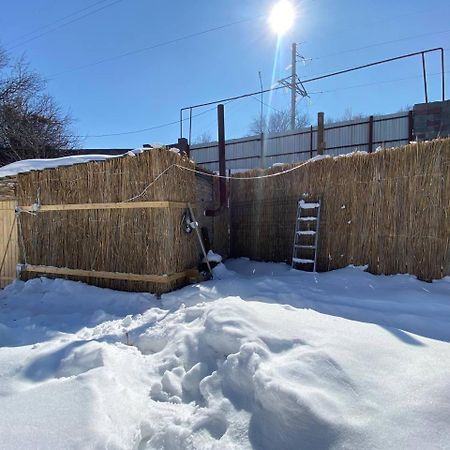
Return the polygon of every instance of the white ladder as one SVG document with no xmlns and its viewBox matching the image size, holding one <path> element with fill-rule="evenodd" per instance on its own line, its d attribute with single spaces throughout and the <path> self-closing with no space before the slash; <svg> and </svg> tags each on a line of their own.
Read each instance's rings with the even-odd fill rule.
<svg viewBox="0 0 450 450">
<path fill-rule="evenodd" d="M 316 272 L 317 262 L 317 256 L 319 232 L 321 205 L 321 200 L 314 201 L 301 199 L 298 202 L 297 210 L 295 231 L 293 248 L 292 267 L 296 269 L 311 267 L 313 272 Z"/>
</svg>

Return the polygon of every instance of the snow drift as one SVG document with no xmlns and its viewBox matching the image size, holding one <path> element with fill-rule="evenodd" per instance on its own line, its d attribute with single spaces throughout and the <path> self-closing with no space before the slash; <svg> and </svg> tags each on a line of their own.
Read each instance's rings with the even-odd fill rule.
<svg viewBox="0 0 450 450">
<path fill-rule="evenodd" d="M 67 281 L 42 279 L 16 283 L 0 293 L 0 407 L 4 413 L 0 425 L 2 448 L 206 449 L 228 449 L 423 448 L 448 448 L 450 407 L 450 299 L 449 278 L 428 285 L 405 275 L 386 277 L 370 275 L 355 267 L 322 274 L 300 273 L 282 264 L 265 264 L 236 259 L 213 269 L 220 278 L 162 296 L 162 302 L 147 294 L 121 293 Z"/>
</svg>

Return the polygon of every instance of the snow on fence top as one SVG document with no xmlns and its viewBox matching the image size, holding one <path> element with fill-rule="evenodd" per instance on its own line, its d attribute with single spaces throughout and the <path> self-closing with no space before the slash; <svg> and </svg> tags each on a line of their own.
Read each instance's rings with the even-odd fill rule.
<svg viewBox="0 0 450 450">
<path fill-rule="evenodd" d="M 75 155 L 56 158 L 42 159 L 29 159 L 17 161 L 0 168 L 0 178 L 15 176 L 20 173 L 25 173 L 33 171 L 37 171 L 65 166 L 70 166 L 78 164 L 81 164 L 93 161 L 105 161 L 105 160 L 121 158 L 125 156 L 134 156 L 146 150 L 153 150 L 151 149 L 138 149 L 127 152 L 125 155 L 106 155 L 108 154 L 101 155 L 97 154 L 85 155 Z"/>
</svg>

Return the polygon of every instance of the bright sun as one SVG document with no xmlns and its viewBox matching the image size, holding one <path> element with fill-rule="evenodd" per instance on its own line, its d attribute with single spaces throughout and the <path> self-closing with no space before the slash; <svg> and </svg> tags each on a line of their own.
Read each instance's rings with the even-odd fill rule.
<svg viewBox="0 0 450 450">
<path fill-rule="evenodd" d="M 271 27 L 274 32 L 281 36 L 287 33 L 291 28 L 294 22 L 295 18 L 295 10 L 292 4 L 287 0 L 280 0 L 272 9 L 269 19 L 269 23 Z"/>
</svg>

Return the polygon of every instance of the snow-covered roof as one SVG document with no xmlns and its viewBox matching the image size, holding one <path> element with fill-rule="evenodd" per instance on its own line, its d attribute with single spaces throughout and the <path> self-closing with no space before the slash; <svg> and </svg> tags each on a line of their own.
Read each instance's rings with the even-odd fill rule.
<svg viewBox="0 0 450 450">
<path fill-rule="evenodd" d="M 17 161 L 3 167 L 0 167 L 0 179 L 6 177 L 14 176 L 20 173 L 24 173 L 37 170 L 42 170 L 85 163 L 93 161 L 103 161 L 115 158 L 119 158 L 127 155 L 132 156 L 141 153 L 146 150 L 150 150 L 155 147 L 150 148 L 141 148 L 130 151 L 122 155 L 108 155 L 106 154 L 102 155 L 98 154 L 65 156 L 65 157 L 46 159 L 30 159 Z"/>
</svg>

